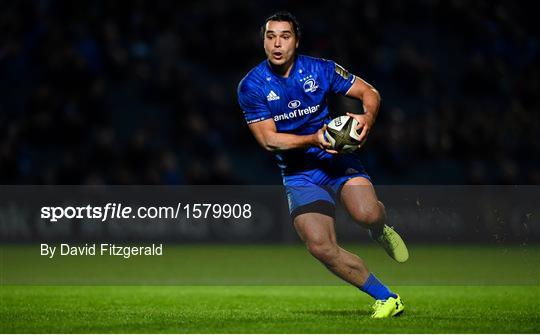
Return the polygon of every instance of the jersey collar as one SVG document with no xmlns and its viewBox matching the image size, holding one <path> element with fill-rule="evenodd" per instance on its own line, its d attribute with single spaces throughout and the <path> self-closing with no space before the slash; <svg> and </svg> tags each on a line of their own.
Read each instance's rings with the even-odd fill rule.
<svg viewBox="0 0 540 335">
<path fill-rule="evenodd" d="M 283 77 L 275 73 L 272 69 L 268 60 L 265 61 L 266 66 L 269 72 L 276 78 L 282 81 L 286 81 L 291 78 L 293 78 L 296 74 L 297 64 L 300 60 L 300 59 L 299 55 L 295 55 L 295 58 L 288 77 Z"/>
</svg>

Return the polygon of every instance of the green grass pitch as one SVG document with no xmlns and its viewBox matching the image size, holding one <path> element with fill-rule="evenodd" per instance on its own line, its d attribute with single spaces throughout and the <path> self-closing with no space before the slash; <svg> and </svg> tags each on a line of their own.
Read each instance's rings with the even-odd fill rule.
<svg viewBox="0 0 540 335">
<path fill-rule="evenodd" d="M 37 256 L 38 246 L 1 245 L 0 332 L 6 333 L 344 333 L 540 333 L 540 249 L 536 247 L 411 246 L 411 260 L 405 264 L 395 264 L 379 249 L 373 246 L 347 246 L 362 256 L 373 271 L 404 298 L 406 312 L 399 318 L 376 320 L 369 319 L 371 298 L 354 288 L 343 284 L 312 259 L 301 246 L 205 245 L 181 246 L 166 246 L 164 257 L 144 257 L 125 260 L 107 257 L 67 257 L 50 260 Z"/>
</svg>

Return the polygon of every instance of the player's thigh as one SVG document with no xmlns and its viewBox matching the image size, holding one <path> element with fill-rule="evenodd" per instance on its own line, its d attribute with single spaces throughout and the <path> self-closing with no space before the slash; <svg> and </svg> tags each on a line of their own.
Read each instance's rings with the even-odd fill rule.
<svg viewBox="0 0 540 335">
<path fill-rule="evenodd" d="M 341 201 L 345 208 L 356 221 L 362 224 L 374 224 L 384 220 L 385 213 L 383 204 L 378 199 L 374 188 L 369 179 L 362 177 L 355 177 L 348 180 L 341 189 Z"/>
<path fill-rule="evenodd" d="M 294 218 L 294 226 L 301 239 L 307 244 L 308 248 L 311 246 L 324 245 L 330 244 L 335 245 L 336 243 L 336 237 L 333 218 L 327 215 L 319 213 L 305 213 L 299 215 Z"/>
</svg>

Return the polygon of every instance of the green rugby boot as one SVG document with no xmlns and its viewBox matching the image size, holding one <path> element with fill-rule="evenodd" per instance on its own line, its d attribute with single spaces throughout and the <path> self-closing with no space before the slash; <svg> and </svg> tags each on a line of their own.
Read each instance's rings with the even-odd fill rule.
<svg viewBox="0 0 540 335">
<path fill-rule="evenodd" d="M 407 261 L 409 257 L 409 253 L 407 248 L 403 240 L 400 236 L 395 230 L 385 224 L 381 235 L 373 239 L 383 247 L 383 248 L 391 258 L 400 263 Z"/>
<path fill-rule="evenodd" d="M 386 318 L 400 315 L 404 310 L 404 305 L 399 295 L 395 298 L 391 297 L 386 300 L 376 300 L 373 306 L 372 305 L 373 311 L 371 318 Z"/>
</svg>

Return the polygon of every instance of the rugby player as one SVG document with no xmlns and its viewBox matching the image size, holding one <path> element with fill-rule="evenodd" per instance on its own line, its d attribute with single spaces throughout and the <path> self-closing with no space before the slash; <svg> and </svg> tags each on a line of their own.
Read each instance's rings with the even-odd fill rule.
<svg viewBox="0 0 540 335">
<path fill-rule="evenodd" d="M 301 33 L 299 24 L 294 16 L 287 12 L 279 12 L 267 18 L 261 29 L 264 48 L 267 58 L 253 69 L 243 78 L 238 87 L 238 99 L 251 132 L 262 147 L 274 153 L 281 170 L 294 226 L 310 253 L 338 277 L 355 286 L 375 299 L 372 318 L 384 318 L 400 314 L 405 309 L 400 296 L 389 289 L 368 269 L 362 259 L 337 245 L 334 226 L 335 216 L 335 200 L 340 201 L 357 223 L 368 229 L 372 238 L 380 244 L 393 259 L 404 263 L 410 255 L 401 237 L 391 228 L 385 225 L 385 210 L 383 204 L 378 200 L 371 182 L 356 154 L 337 154 L 324 137 L 325 128 L 330 119 L 326 98 L 329 93 L 345 95 L 363 102 L 364 114 L 346 114 L 357 119 L 361 142 L 365 141 L 370 130 L 374 125 L 380 103 L 380 95 L 372 86 L 357 76 L 351 74 L 333 61 L 297 54 Z"/>
</svg>

